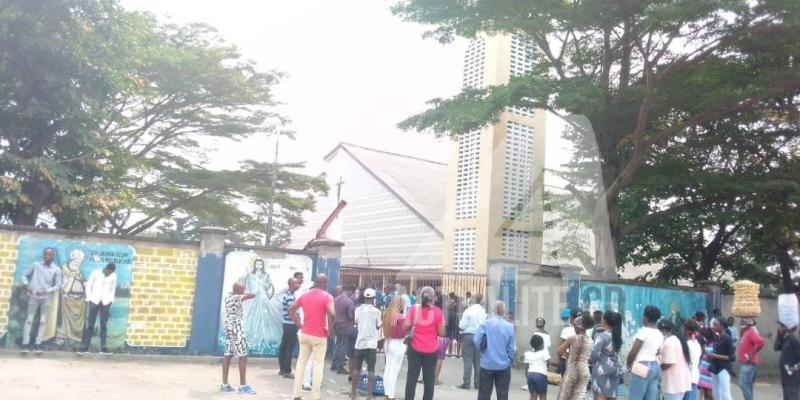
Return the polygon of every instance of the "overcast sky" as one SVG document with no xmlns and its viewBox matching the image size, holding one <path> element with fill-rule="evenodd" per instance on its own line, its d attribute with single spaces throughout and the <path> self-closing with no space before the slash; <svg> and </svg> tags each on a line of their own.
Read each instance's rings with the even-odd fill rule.
<svg viewBox="0 0 800 400">
<path fill-rule="evenodd" d="M 205 22 L 217 28 L 223 37 L 240 47 L 245 57 L 256 61 L 263 70 L 280 70 L 289 76 L 275 88 L 276 99 L 284 103 L 280 110 L 293 121 L 292 128 L 298 132 L 297 141 L 281 141 L 280 162 L 306 161 L 311 173 L 321 172 L 321 158 L 339 142 L 348 142 L 447 162 L 448 141 L 414 133 L 405 133 L 395 127 L 399 121 L 425 108 L 425 101 L 435 97 L 444 97 L 457 93 L 460 87 L 464 42 L 446 45 L 420 38 L 425 27 L 401 21 L 388 10 L 393 2 L 385 0 L 258 0 L 121 0 L 128 9 L 145 10 L 177 22 Z M 274 140 L 253 139 L 243 143 L 225 144 L 213 159 L 213 167 L 234 167 L 237 161 L 245 159 L 272 161 Z"/>
</svg>

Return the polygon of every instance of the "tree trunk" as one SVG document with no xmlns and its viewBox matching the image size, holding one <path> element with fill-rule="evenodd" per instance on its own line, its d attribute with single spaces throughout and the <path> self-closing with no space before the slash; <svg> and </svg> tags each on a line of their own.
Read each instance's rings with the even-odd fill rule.
<svg viewBox="0 0 800 400">
<path fill-rule="evenodd" d="M 782 283 L 786 292 L 795 292 L 795 283 L 794 285 L 792 274 L 797 271 L 797 265 L 796 263 L 787 250 L 783 249 L 775 253 L 777 259 L 779 263 Z"/>
<path fill-rule="evenodd" d="M 604 201 L 599 201 L 593 220 L 593 229 L 595 244 L 596 267 L 593 276 L 607 280 L 614 280 L 618 279 L 617 270 L 617 255 L 620 238 L 614 232 L 619 232 L 618 228 L 619 216 L 619 209 L 615 206 L 616 202 L 613 202 L 612 205 L 601 208 L 599 204 L 608 204 Z"/>
<path fill-rule="evenodd" d="M 39 215 L 52 194 L 53 189 L 47 183 L 40 181 L 28 181 L 22 185 L 22 193 L 28 198 L 28 202 L 24 204 L 18 204 L 14 212 L 13 222 L 15 225 L 30 226 L 35 226 Z"/>
</svg>

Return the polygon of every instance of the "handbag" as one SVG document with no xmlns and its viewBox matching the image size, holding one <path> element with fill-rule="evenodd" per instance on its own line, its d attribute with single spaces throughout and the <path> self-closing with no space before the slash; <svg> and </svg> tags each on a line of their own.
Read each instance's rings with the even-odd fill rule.
<svg viewBox="0 0 800 400">
<path fill-rule="evenodd" d="M 385 396 L 385 390 L 382 375 L 376 374 L 375 373 L 374 378 L 373 386 L 371 390 L 373 396 Z M 363 372 L 359 376 L 359 380 L 357 386 L 357 391 L 365 393 L 368 391 L 368 374 Z"/>
<path fill-rule="evenodd" d="M 406 346 L 410 346 L 413 339 L 414 333 L 415 328 L 418 322 L 420 312 L 420 308 L 421 307 L 417 306 L 414 308 L 415 314 L 411 328 L 410 330 L 406 335 L 403 340 L 403 342 Z"/>
<path fill-rule="evenodd" d="M 632 364 L 630 371 L 632 374 L 641 378 L 647 378 L 649 371 L 650 367 L 647 365 L 637 362 L 636 362 Z"/>
</svg>

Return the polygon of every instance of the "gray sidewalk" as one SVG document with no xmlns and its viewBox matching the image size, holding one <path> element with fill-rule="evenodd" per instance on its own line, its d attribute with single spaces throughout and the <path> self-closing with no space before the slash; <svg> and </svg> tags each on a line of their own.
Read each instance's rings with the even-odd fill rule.
<svg viewBox="0 0 800 400">
<path fill-rule="evenodd" d="M 114 400 L 121 399 L 222 399 L 237 395 L 217 393 L 217 388 L 221 380 L 221 363 L 218 357 L 122 355 L 105 356 L 93 355 L 78 357 L 70 353 L 22 354 L 3 349 L 0 353 L 0 386 L 3 399 L 35 399 L 84 400 L 93 398 Z M 290 400 L 292 382 L 277 375 L 277 363 L 275 359 L 250 359 L 247 381 L 259 391 L 255 398 Z M 457 389 L 462 375 L 462 359 L 452 358 L 445 361 L 441 378 L 443 385 L 436 386 L 435 400 L 468 400 L 477 398 L 477 391 Z M 323 388 L 323 399 L 342 400 L 350 398 L 344 393 L 349 389 L 346 377 L 332 373 L 326 364 Z M 780 386 L 774 379 L 763 379 L 755 384 L 756 400 L 777 400 L 782 398 Z M 523 370 L 514 370 L 509 399 L 514 400 L 528 400 L 528 393 L 521 388 L 525 383 Z M 232 384 L 238 384 L 238 373 L 234 365 L 230 375 Z M 398 383 L 400 397 L 405 384 L 405 368 Z M 558 387 L 550 386 L 549 399 L 557 399 Z M 734 399 L 742 399 L 738 386 L 732 388 Z M 379 354 L 378 371 L 383 371 L 383 356 Z M 423 385 L 418 385 L 416 398 L 421 399 Z M 310 393 L 304 393 L 304 399 L 310 399 Z"/>
</svg>

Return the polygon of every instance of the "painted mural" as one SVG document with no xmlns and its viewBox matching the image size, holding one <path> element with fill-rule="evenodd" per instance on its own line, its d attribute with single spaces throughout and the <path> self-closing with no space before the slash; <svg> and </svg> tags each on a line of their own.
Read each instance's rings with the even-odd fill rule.
<svg viewBox="0 0 800 400">
<path fill-rule="evenodd" d="M 599 282 L 592 282 L 582 281 L 580 287 L 580 308 L 584 310 L 595 311 L 595 310 L 619 312 L 623 318 L 623 352 L 626 353 L 636 333 L 642 326 L 642 316 L 644 308 L 648 305 L 654 305 L 662 311 L 662 318 L 668 318 L 680 326 L 686 318 L 690 318 L 698 310 L 705 312 L 706 298 L 707 294 L 693 291 L 659 288 L 631 285 L 618 285 Z"/>
<path fill-rule="evenodd" d="M 44 326 L 39 326 L 39 319 L 35 318 L 31 333 L 32 337 L 36 335 L 39 329 L 44 329 L 43 344 L 51 349 L 66 350 L 73 350 L 79 345 L 88 314 L 85 296 L 85 285 L 92 272 L 101 269 L 111 262 L 116 263 L 117 284 L 114 301 L 110 309 L 108 324 L 107 347 L 113 350 L 123 348 L 127 328 L 132 264 L 135 253 L 134 248 L 129 245 L 23 237 L 19 239 L 8 331 L 8 343 L 20 346 L 22 342 L 22 334 L 27 312 L 28 296 L 21 284 L 21 277 L 26 269 L 36 262 L 41 262 L 44 249 L 51 247 L 54 251 L 54 264 L 60 268 L 62 276 L 62 284 L 60 290 L 52 295 L 48 314 Z"/>
<path fill-rule="evenodd" d="M 277 356 L 283 330 L 282 325 L 281 295 L 287 288 L 287 281 L 297 272 L 303 272 L 305 280 L 302 288 L 309 288 L 311 284 L 312 260 L 309 256 L 288 254 L 280 258 L 260 258 L 254 251 L 232 251 L 225 255 L 225 272 L 222 290 L 222 298 L 230 291 L 235 281 L 245 285 L 246 291 L 255 294 L 254 298 L 244 302 L 244 327 L 250 355 Z M 225 315 L 224 304 L 220 304 L 220 320 L 218 336 L 218 351 L 222 353 L 224 346 L 224 325 Z"/>
</svg>

